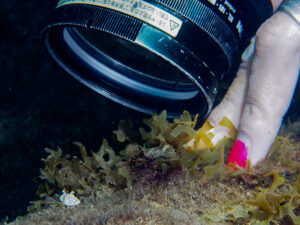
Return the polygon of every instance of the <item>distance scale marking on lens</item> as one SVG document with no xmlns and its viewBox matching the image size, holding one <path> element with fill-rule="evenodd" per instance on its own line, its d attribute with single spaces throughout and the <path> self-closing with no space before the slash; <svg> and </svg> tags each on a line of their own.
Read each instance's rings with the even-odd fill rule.
<svg viewBox="0 0 300 225">
<path fill-rule="evenodd" d="M 232 5 L 231 0 L 207 0 L 212 6 L 216 7 L 217 10 L 221 13 L 226 16 L 228 21 L 232 24 L 235 24 L 235 28 L 240 38 L 242 37 L 244 29 L 243 23 L 240 18 L 239 20 L 237 13 L 237 9 Z"/>
<path fill-rule="evenodd" d="M 145 22 L 159 29 L 172 36 L 172 37 L 176 37 L 179 32 L 182 25 L 182 21 L 176 17 L 169 13 L 153 5 L 141 0 L 60 0 L 57 6 L 57 8 L 64 5 L 73 4 L 86 4 L 98 6 L 110 9 L 121 12 L 136 18 Z"/>
</svg>

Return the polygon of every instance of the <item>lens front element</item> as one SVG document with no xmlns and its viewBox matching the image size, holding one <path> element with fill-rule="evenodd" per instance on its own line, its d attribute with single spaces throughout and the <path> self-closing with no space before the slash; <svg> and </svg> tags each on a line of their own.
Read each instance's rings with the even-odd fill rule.
<svg viewBox="0 0 300 225">
<path fill-rule="evenodd" d="M 74 77 L 97 92 L 111 99 L 128 107 L 150 114 L 167 109 L 169 117 L 178 117 L 184 109 L 203 117 L 207 115 L 211 109 L 216 95 L 219 83 L 224 75 L 239 61 L 239 56 L 260 24 L 272 13 L 272 6 L 269 1 L 256 1 L 218 0 L 76 0 L 60 0 L 51 20 L 43 33 L 45 45 L 50 54 L 58 64 Z M 251 22 L 248 18 L 255 18 Z M 252 2 L 258 2 L 257 6 Z"/>
</svg>

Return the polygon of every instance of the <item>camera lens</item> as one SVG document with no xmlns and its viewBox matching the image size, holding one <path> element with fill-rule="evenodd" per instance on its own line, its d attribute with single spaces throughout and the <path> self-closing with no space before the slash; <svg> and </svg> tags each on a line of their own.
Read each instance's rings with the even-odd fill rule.
<svg viewBox="0 0 300 225">
<path fill-rule="evenodd" d="M 47 50 L 55 61 L 70 74 L 81 82 L 97 92 L 125 106 L 150 114 L 166 109 L 169 117 L 178 117 L 183 110 L 187 110 L 193 115 L 198 114 L 203 118 L 210 112 L 221 81 L 239 62 L 240 55 L 259 26 L 264 21 L 272 14 L 272 6 L 269 0 L 249 0 L 245 1 L 231 0 L 61 0 L 44 30 L 42 36 Z"/>
<path fill-rule="evenodd" d="M 143 74 L 150 74 L 155 77 L 159 79 L 167 80 L 171 80 L 178 83 L 180 82 L 193 83 L 187 77 L 172 65 L 151 52 L 139 46 L 125 40 L 115 37 L 103 32 L 101 33 L 94 31 L 79 28 L 79 33 L 84 37 L 83 39 L 90 43 L 95 47 L 105 54 L 119 62 L 137 71 L 139 71 Z M 169 76 L 170 73 L 173 76 Z"/>
</svg>

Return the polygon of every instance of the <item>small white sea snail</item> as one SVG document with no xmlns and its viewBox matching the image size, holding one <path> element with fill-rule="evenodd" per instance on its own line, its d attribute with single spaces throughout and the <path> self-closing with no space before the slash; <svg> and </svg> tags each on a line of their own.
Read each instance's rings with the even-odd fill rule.
<svg viewBox="0 0 300 225">
<path fill-rule="evenodd" d="M 71 192 L 67 194 L 63 189 L 62 194 L 60 197 L 60 201 L 66 206 L 72 206 L 80 204 L 80 200 L 74 195 L 74 191 Z"/>
</svg>

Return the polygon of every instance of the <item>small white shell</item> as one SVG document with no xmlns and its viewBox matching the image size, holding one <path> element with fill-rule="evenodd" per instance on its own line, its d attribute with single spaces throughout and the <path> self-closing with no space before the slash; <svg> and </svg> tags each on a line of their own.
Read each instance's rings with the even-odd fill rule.
<svg viewBox="0 0 300 225">
<path fill-rule="evenodd" d="M 80 200 L 75 196 L 73 190 L 70 194 L 69 192 L 67 195 L 65 191 L 61 192 L 63 193 L 60 197 L 60 201 L 62 201 L 65 206 L 72 206 L 80 204 Z"/>
</svg>

